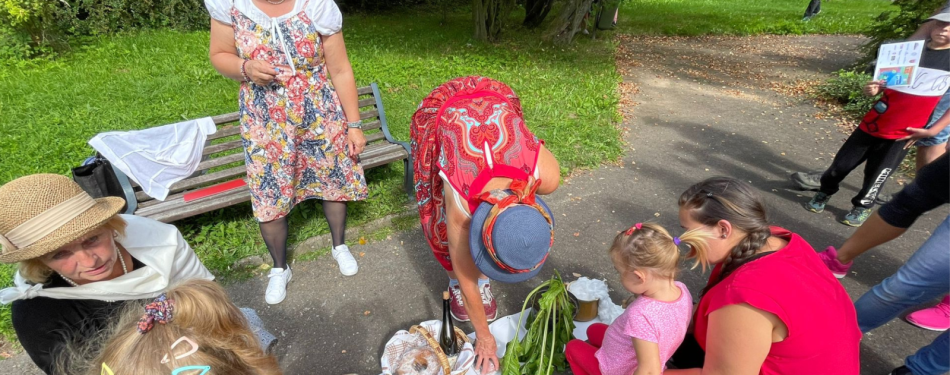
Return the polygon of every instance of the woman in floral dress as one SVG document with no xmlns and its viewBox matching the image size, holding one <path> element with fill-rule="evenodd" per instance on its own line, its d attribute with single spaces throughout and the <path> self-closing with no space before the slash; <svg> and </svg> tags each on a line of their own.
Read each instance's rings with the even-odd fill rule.
<svg viewBox="0 0 950 375">
<path fill-rule="evenodd" d="M 251 192 L 254 215 L 260 223 L 262 236 L 274 262 L 265 296 L 266 303 L 278 304 L 286 297 L 286 285 L 293 276 L 286 260 L 287 216 L 295 204 L 308 199 L 320 199 L 330 227 L 334 247 L 332 253 L 344 275 L 356 274 L 358 267 L 344 241 L 347 201 L 364 200 L 368 195 L 364 172 L 357 159 L 367 143 L 361 129 L 356 86 L 341 32 L 342 16 L 333 0 L 204 0 L 211 17 L 210 61 L 222 75 L 241 82 L 239 97 L 241 131 L 247 168 L 247 183 Z"/>
</svg>

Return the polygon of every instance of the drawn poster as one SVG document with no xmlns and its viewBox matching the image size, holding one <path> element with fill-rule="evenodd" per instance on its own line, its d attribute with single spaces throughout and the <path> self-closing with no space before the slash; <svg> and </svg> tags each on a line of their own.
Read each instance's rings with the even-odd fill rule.
<svg viewBox="0 0 950 375">
<path fill-rule="evenodd" d="M 898 43 L 882 44 L 879 49 L 877 62 L 874 74 L 875 80 L 885 80 L 887 86 L 892 87 L 908 86 L 912 84 L 920 63 L 924 46 L 924 41 L 911 41 Z"/>
</svg>

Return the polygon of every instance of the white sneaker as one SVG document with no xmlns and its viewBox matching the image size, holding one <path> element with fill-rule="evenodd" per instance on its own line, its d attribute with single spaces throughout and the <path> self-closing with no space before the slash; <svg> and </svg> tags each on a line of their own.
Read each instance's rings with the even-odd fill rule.
<svg viewBox="0 0 950 375">
<path fill-rule="evenodd" d="M 268 276 L 269 278 L 269 282 L 265 294 L 265 301 L 269 304 L 277 304 L 283 301 L 286 296 L 286 286 L 290 281 L 292 277 L 292 272 L 289 267 L 285 269 L 277 268 L 272 268 Z"/>
<path fill-rule="evenodd" d="M 358 265 L 346 244 L 342 244 L 332 249 L 332 256 L 338 263 L 341 273 L 345 276 L 350 276 L 355 275 L 358 271 Z"/>
</svg>

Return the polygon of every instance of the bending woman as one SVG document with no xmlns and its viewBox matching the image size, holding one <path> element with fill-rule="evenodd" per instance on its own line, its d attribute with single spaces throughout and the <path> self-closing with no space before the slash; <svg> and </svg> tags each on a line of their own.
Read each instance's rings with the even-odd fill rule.
<svg viewBox="0 0 950 375">
<path fill-rule="evenodd" d="M 553 156 L 525 125 L 519 99 L 506 84 L 484 77 L 463 77 L 444 83 L 427 96 L 413 117 L 411 131 L 415 187 L 423 231 L 436 258 L 448 274 L 452 316 L 458 321 L 472 321 L 477 338 L 475 351 L 480 360 L 475 366 L 484 373 L 499 368 L 495 340 L 488 328 L 488 322 L 497 317 L 497 306 L 488 283 L 489 279 L 511 283 L 524 281 L 536 275 L 546 259 L 553 241 L 554 216 L 537 194 L 550 194 L 559 185 L 559 166 Z"/>
</svg>

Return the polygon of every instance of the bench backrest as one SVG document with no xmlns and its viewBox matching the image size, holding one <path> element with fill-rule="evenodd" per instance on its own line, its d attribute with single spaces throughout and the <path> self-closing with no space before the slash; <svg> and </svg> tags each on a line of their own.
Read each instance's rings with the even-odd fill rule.
<svg viewBox="0 0 950 375">
<path fill-rule="evenodd" d="M 172 185 L 166 201 L 172 200 L 178 195 L 190 190 L 237 179 L 246 176 L 245 159 L 242 140 L 240 134 L 239 111 L 212 117 L 218 128 L 216 132 L 208 137 L 208 142 L 203 151 L 204 156 L 194 175 Z M 385 115 L 382 108 L 382 103 L 377 85 L 358 88 L 359 107 L 365 136 L 367 140 L 367 147 L 360 156 L 364 169 L 391 162 L 391 157 L 380 155 L 384 149 L 390 149 L 384 146 L 393 145 L 386 138 L 391 138 L 385 125 Z M 162 203 L 147 195 L 133 182 L 136 198 L 138 202 L 138 210 Z"/>
</svg>

